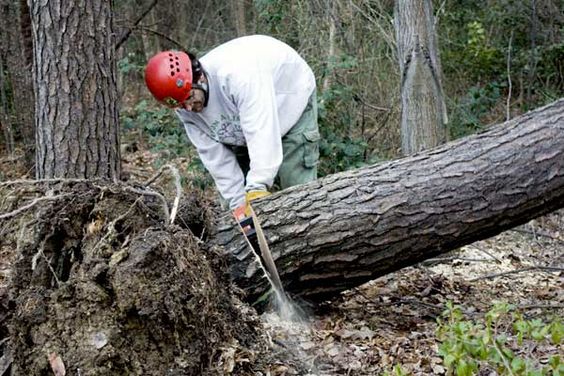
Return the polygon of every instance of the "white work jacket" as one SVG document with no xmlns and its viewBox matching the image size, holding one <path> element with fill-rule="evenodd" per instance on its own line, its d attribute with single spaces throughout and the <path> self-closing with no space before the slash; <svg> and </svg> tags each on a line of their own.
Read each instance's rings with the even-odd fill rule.
<svg viewBox="0 0 564 376">
<path fill-rule="evenodd" d="M 179 108 L 176 112 L 182 122 L 190 140 L 196 148 L 205 167 L 211 174 L 222 197 L 229 202 L 230 208 L 234 208 L 244 203 L 245 191 L 268 189 L 273 183 L 283 159 L 281 139 L 298 121 L 306 106 L 309 98 L 315 89 L 315 79 L 312 70 L 296 51 L 282 42 L 267 36 L 255 35 L 235 39 L 217 47 L 202 57 L 200 61 L 208 79 L 209 99 L 207 106 L 199 114 Z M 247 146 L 250 160 L 250 170 L 245 179 L 230 146 Z"/>
</svg>

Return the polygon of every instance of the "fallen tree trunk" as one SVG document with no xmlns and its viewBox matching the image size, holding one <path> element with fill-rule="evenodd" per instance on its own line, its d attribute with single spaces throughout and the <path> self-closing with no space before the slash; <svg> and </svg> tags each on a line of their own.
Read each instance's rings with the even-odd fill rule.
<svg viewBox="0 0 564 376">
<path fill-rule="evenodd" d="M 564 99 L 492 128 L 485 133 L 474 135 L 410 157 L 333 175 L 308 184 L 288 189 L 259 201 L 254 206 L 267 237 L 283 283 L 288 291 L 296 295 L 315 300 L 327 298 L 375 278 L 478 240 L 484 239 L 564 206 Z M 225 218 L 213 238 L 214 242 L 223 246 L 232 259 L 231 272 L 236 283 L 249 293 L 251 300 L 265 292 L 268 287 L 263 273 L 231 221 Z"/>
</svg>

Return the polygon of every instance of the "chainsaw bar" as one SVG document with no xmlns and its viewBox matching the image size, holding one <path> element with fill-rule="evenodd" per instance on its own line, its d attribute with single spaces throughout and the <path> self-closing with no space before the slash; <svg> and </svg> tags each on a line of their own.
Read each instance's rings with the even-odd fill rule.
<svg viewBox="0 0 564 376">
<path fill-rule="evenodd" d="M 240 221 L 237 221 L 242 232 L 249 246 L 255 255 L 257 255 L 269 279 L 273 285 L 281 294 L 285 295 L 282 283 L 272 256 L 265 236 L 263 232 L 259 220 L 251 206 L 250 211 L 251 216 L 245 218 Z M 243 230 L 248 227 L 248 230 Z"/>
</svg>

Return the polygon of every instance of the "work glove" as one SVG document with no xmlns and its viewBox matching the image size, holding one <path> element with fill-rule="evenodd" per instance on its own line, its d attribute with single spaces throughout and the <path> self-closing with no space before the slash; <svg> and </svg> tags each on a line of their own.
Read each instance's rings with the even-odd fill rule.
<svg viewBox="0 0 564 376">
<path fill-rule="evenodd" d="M 250 207 L 250 202 L 256 199 L 270 195 L 271 193 L 265 190 L 259 191 L 250 191 L 245 193 L 245 203 L 235 209 L 233 213 L 236 219 L 240 221 L 245 218 L 251 216 Z"/>
</svg>

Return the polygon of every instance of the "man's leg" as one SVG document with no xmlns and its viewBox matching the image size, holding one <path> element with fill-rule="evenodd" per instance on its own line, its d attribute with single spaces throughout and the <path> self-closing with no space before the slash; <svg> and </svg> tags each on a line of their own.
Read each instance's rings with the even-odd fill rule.
<svg viewBox="0 0 564 376">
<path fill-rule="evenodd" d="M 320 137 L 317 120 L 317 102 L 315 91 L 310 97 L 307 106 L 295 126 L 282 138 L 283 154 L 283 161 L 278 173 L 281 189 L 315 180 L 317 177 L 317 168 L 319 157 L 319 143 Z"/>
</svg>

